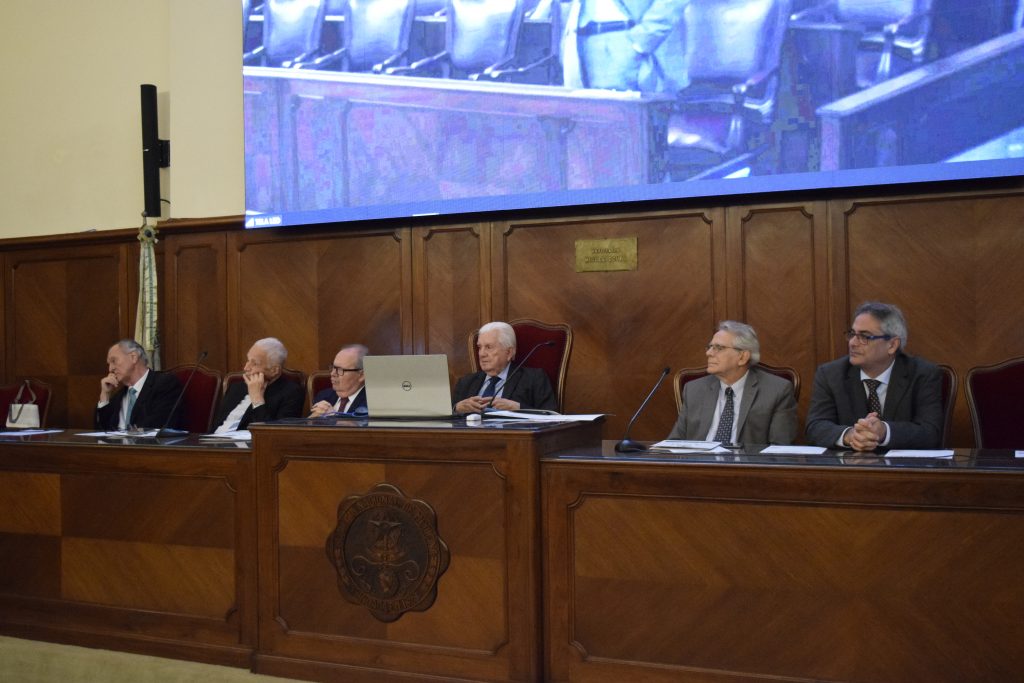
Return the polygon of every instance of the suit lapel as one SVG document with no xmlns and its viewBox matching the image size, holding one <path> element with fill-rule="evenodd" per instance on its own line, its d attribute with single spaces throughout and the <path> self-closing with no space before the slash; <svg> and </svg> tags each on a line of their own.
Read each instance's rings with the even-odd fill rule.
<svg viewBox="0 0 1024 683">
<path fill-rule="evenodd" d="M 705 396 L 699 402 L 698 428 L 696 438 L 699 440 L 703 440 L 711 429 L 716 408 L 720 389 L 720 381 L 714 375 L 709 375 L 709 380 L 705 382 Z"/>
<path fill-rule="evenodd" d="M 739 436 L 742 432 L 743 427 L 751 406 L 757 395 L 758 386 L 757 374 L 752 367 L 748 372 L 748 378 L 743 392 L 743 396 L 737 417 L 736 424 L 736 429 L 737 439 L 741 440 Z"/>
<path fill-rule="evenodd" d="M 887 387 L 885 404 L 883 408 L 883 419 L 890 420 L 894 417 L 896 410 L 910 386 L 906 358 L 901 354 L 897 354 L 889 380 L 889 386 Z"/>
<path fill-rule="evenodd" d="M 853 413 L 853 422 L 867 416 L 868 410 L 866 393 L 863 383 L 860 378 L 860 368 L 849 363 L 846 377 L 847 391 Z"/>
<path fill-rule="evenodd" d="M 501 393 L 502 397 L 513 401 L 512 397 L 522 377 L 523 371 L 517 372 L 512 376 L 513 369 L 509 370 L 510 375 L 508 376 Z"/>
</svg>

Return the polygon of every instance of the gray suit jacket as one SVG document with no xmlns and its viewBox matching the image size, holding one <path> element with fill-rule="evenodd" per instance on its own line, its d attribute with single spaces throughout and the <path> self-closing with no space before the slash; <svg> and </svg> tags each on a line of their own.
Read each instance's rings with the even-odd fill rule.
<svg viewBox="0 0 1024 683">
<path fill-rule="evenodd" d="M 895 359 L 881 419 L 889 424 L 890 434 L 889 448 L 931 449 L 940 447 L 943 428 L 943 416 L 941 402 L 941 374 L 937 366 L 922 359 L 898 353 Z M 809 444 L 825 447 L 834 447 L 843 431 L 868 414 L 866 392 L 860 377 L 860 367 L 851 365 L 847 356 L 820 366 L 816 372 L 807 420 L 806 435 Z"/>
<path fill-rule="evenodd" d="M 749 371 L 737 417 L 737 440 L 744 444 L 792 444 L 797 436 L 797 406 L 793 391 L 793 385 L 788 381 L 753 366 Z M 670 435 L 670 439 L 704 440 L 711 429 L 720 389 L 720 380 L 714 374 L 689 382 L 683 388 L 683 403 L 677 422 Z"/>
</svg>

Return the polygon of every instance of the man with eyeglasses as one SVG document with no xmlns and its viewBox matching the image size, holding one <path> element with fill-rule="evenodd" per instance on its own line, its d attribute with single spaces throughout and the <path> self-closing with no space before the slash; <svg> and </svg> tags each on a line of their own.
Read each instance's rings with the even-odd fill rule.
<svg viewBox="0 0 1024 683">
<path fill-rule="evenodd" d="M 683 388 L 682 407 L 669 439 L 716 441 L 731 444 L 792 444 L 797 434 L 797 407 L 792 383 L 758 368 L 760 349 L 757 334 L 750 325 L 734 321 L 725 321 L 720 323 L 706 350 L 708 376 L 687 383 Z"/>
<path fill-rule="evenodd" d="M 270 336 L 255 342 L 248 352 L 244 372 L 244 382 L 234 383 L 229 386 L 222 401 L 215 422 L 217 433 L 246 429 L 251 422 L 264 422 L 293 417 L 300 417 L 305 399 L 305 391 L 298 385 L 281 377 L 287 357 L 287 350 L 281 341 Z"/>
<path fill-rule="evenodd" d="M 847 356 L 820 366 L 816 373 L 807 420 L 806 435 L 808 443 L 829 448 L 837 447 L 857 451 L 872 451 L 878 448 L 931 449 L 940 447 L 943 424 L 941 401 L 941 375 L 937 366 L 922 359 L 905 354 L 907 327 L 903 313 L 894 305 L 868 301 L 855 310 L 852 328 L 846 332 L 849 351 Z"/>
<path fill-rule="evenodd" d="M 363 358 L 368 352 L 367 347 L 357 344 L 350 344 L 342 347 L 336 355 L 330 368 L 331 387 L 323 390 L 314 397 L 310 417 L 319 417 L 332 413 L 367 414 L 367 401 L 365 389 L 365 378 L 363 370 Z"/>
</svg>

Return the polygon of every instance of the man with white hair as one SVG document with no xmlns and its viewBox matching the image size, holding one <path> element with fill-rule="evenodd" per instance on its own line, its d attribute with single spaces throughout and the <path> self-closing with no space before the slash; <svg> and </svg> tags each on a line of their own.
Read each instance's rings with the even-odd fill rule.
<svg viewBox="0 0 1024 683">
<path fill-rule="evenodd" d="M 706 350 L 708 376 L 689 382 L 684 386 L 682 406 L 677 422 L 668 438 L 675 439 L 716 441 L 733 444 L 792 444 L 797 435 L 797 407 L 792 384 L 786 380 L 759 369 L 760 349 L 756 333 L 750 325 L 734 321 L 725 321 L 720 324 Z"/>
<path fill-rule="evenodd" d="M 94 418 L 95 428 L 106 430 L 127 429 L 132 427 L 145 428 L 161 428 L 167 425 L 173 428 L 180 426 L 181 404 L 173 419 L 168 420 L 181 391 L 181 385 L 176 376 L 150 369 L 148 356 L 144 348 L 133 339 L 124 339 L 114 344 L 107 352 L 108 374 L 101 381 L 101 391 Z"/>
<path fill-rule="evenodd" d="M 299 385 L 281 378 L 288 351 L 280 340 L 269 337 L 256 341 L 248 352 L 244 372 L 244 382 L 236 383 L 229 386 L 222 402 L 215 422 L 217 433 L 246 429 L 251 422 L 264 422 L 300 416 L 305 399 L 305 393 Z"/>
<path fill-rule="evenodd" d="M 516 337 L 513 328 L 505 322 L 489 322 L 478 330 L 477 349 L 480 370 L 460 378 L 453 393 L 454 409 L 458 414 L 481 413 L 487 408 L 502 410 L 514 410 L 525 408 L 556 411 L 558 405 L 547 376 L 541 369 L 518 366 L 514 368 L 509 366 L 516 353 Z"/>
<path fill-rule="evenodd" d="M 930 449 L 940 448 L 944 423 L 941 400 L 941 374 L 937 366 L 923 359 L 905 354 L 908 327 L 901 311 L 896 305 L 867 301 L 856 309 L 851 327 L 846 333 L 849 353 L 840 359 L 823 364 L 817 369 L 807 418 L 806 435 L 809 445 L 871 452 L 877 448 Z"/>
</svg>

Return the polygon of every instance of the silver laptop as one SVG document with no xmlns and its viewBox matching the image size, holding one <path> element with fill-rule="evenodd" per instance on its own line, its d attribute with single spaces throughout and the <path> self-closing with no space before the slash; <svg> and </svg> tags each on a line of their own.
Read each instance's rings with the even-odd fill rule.
<svg viewBox="0 0 1024 683">
<path fill-rule="evenodd" d="M 451 394 L 447 356 L 442 354 L 425 355 L 365 356 L 363 363 L 368 410 L 370 418 L 389 417 L 450 417 L 452 413 Z"/>
</svg>

